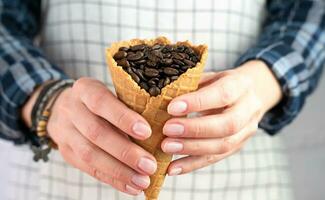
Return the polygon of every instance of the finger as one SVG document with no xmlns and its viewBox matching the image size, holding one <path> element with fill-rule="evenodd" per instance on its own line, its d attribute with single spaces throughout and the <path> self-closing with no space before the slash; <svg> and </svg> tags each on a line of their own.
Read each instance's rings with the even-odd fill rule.
<svg viewBox="0 0 325 200">
<path fill-rule="evenodd" d="M 89 110 L 105 119 L 129 135 L 138 139 L 144 139 L 148 138 L 151 134 L 151 130 L 150 126 L 144 118 L 139 114 L 129 108 L 115 97 L 107 88 L 104 84 L 99 81 L 93 79 L 87 78 L 81 78 L 74 84 L 73 88 L 86 106 Z"/>
<path fill-rule="evenodd" d="M 166 153 L 172 154 L 187 155 L 204 155 L 223 154 L 228 152 L 237 147 L 241 143 L 251 136 L 251 134 L 257 130 L 257 126 L 254 121 L 253 125 L 250 124 L 239 132 L 231 136 L 223 138 L 211 138 L 195 139 L 189 138 L 191 139 L 185 138 L 186 139 L 180 138 L 165 138 L 161 145 L 162 150 Z M 251 126 L 255 125 L 255 127 Z"/>
<path fill-rule="evenodd" d="M 143 189 L 147 188 L 149 186 L 150 182 L 149 176 L 142 175 L 137 173 L 133 170 L 99 148 L 94 145 L 85 138 L 75 129 L 71 129 L 71 130 L 67 139 L 70 141 L 70 148 L 74 151 L 75 155 L 85 163 L 94 169 L 108 175 L 114 179 L 118 180 L 131 186 L 136 188 Z"/>
<path fill-rule="evenodd" d="M 247 136 L 243 139 L 241 141 L 237 146 L 233 148 L 229 151 L 222 154 L 200 155 L 202 156 L 189 156 L 181 158 L 176 160 L 171 163 L 168 169 L 168 174 L 171 176 L 175 175 L 188 173 L 215 163 L 225 158 L 238 152 L 243 146 L 250 137 L 251 136 L 256 132 L 257 128 L 257 122 L 252 122 L 246 129 L 246 131 L 250 133 L 246 134 L 243 134 Z M 241 137 L 243 136 L 238 136 Z"/>
<path fill-rule="evenodd" d="M 175 116 L 181 116 L 192 112 L 196 112 L 216 108 L 221 108 L 232 104 L 246 92 L 250 84 L 246 77 L 244 77 L 237 75 L 228 75 L 221 78 L 209 85 L 198 90 L 197 91 L 182 95 L 178 97 L 174 98 L 168 106 L 168 113 Z"/>
<path fill-rule="evenodd" d="M 238 132 L 243 128 L 258 114 L 261 109 L 261 102 L 254 96 L 249 93 L 243 96 L 240 100 L 220 114 L 211 115 L 198 117 L 194 118 L 172 118 L 166 122 L 163 128 L 163 133 L 170 137 L 198 138 L 221 138 L 229 136 L 234 134 Z"/>
<path fill-rule="evenodd" d="M 212 80 L 216 79 L 218 73 L 214 72 L 207 72 L 203 73 L 199 81 L 199 85 L 202 85 L 211 81 Z"/>
<path fill-rule="evenodd" d="M 223 159 L 236 152 L 236 151 L 232 152 L 228 152 L 225 154 L 210 155 L 196 156 L 189 156 L 182 158 L 176 160 L 171 163 L 168 169 L 168 174 L 169 176 L 173 176 L 181 174 L 185 174 L 193 171 L 207 166 L 215 163 Z"/>
<path fill-rule="evenodd" d="M 74 125 L 82 135 L 94 144 L 102 149 L 106 152 L 127 165 L 138 172 L 145 175 L 150 175 L 154 173 L 157 167 L 155 159 L 152 155 L 128 139 L 121 133 L 119 131 L 104 120 L 90 112 L 81 102 L 77 102 L 73 105 L 75 106 L 74 113 L 69 114 Z"/>
<path fill-rule="evenodd" d="M 109 185 L 122 192 L 132 195 L 139 195 L 142 191 L 142 190 L 130 185 L 128 185 L 121 181 L 117 180 L 102 172 L 97 170 L 96 168 L 91 167 L 79 159 L 74 159 L 79 156 L 77 155 L 76 155 L 70 147 L 64 150 L 63 156 L 66 162 L 67 162 L 76 168 L 79 169 L 84 172 L 98 180 Z"/>
</svg>

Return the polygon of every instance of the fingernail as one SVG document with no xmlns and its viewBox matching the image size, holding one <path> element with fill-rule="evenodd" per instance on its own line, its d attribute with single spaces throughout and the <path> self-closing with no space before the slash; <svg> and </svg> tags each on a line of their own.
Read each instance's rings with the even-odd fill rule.
<svg viewBox="0 0 325 200">
<path fill-rule="evenodd" d="M 136 185 L 142 188 L 147 188 L 150 184 L 150 178 L 147 176 L 145 176 L 136 174 L 132 177 L 131 181 Z"/>
<path fill-rule="evenodd" d="M 151 133 L 151 128 L 146 124 L 142 122 L 137 122 L 133 125 L 132 129 L 135 134 L 141 137 L 148 137 Z"/>
<path fill-rule="evenodd" d="M 131 194 L 136 195 L 138 195 L 143 191 L 139 190 L 138 190 L 128 185 L 126 185 L 126 190 Z"/>
<path fill-rule="evenodd" d="M 179 175 L 182 171 L 182 168 L 173 168 L 169 171 L 168 175 L 171 176 Z"/>
<path fill-rule="evenodd" d="M 171 153 L 173 153 L 181 151 L 183 148 L 183 144 L 179 142 L 166 142 L 163 147 L 164 152 Z"/>
<path fill-rule="evenodd" d="M 180 124 L 166 124 L 163 128 L 163 132 L 165 135 L 174 136 L 178 136 L 183 134 L 184 132 L 184 126 Z"/>
<path fill-rule="evenodd" d="M 181 114 L 186 111 L 187 107 L 187 103 L 183 101 L 175 101 L 177 102 L 170 103 L 168 106 L 168 113 L 173 114 Z"/>
<path fill-rule="evenodd" d="M 152 160 L 145 157 L 144 157 L 140 158 L 140 159 L 138 163 L 138 167 L 145 172 L 149 174 L 153 174 L 156 170 L 157 168 L 157 164 L 153 161 Z"/>
</svg>

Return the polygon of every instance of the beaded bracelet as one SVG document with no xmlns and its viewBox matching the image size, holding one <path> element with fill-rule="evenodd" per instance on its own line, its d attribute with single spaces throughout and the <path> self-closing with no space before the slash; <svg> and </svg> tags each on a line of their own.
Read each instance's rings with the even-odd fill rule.
<svg viewBox="0 0 325 200">
<path fill-rule="evenodd" d="M 37 161 L 41 159 L 46 162 L 48 159 L 48 155 L 52 148 L 56 148 L 56 144 L 51 140 L 47 133 L 47 123 L 51 114 L 51 110 L 56 100 L 62 91 L 67 87 L 71 87 L 75 80 L 68 79 L 64 80 L 54 81 L 49 83 L 43 87 L 34 105 L 31 115 L 32 122 L 32 126 L 31 130 L 33 133 L 34 139 L 31 145 L 31 148 L 34 153 L 34 161 Z"/>
</svg>

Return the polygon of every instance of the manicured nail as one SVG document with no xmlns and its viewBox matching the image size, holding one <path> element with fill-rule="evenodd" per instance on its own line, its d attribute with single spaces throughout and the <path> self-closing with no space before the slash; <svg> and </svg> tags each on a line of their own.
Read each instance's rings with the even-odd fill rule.
<svg viewBox="0 0 325 200">
<path fill-rule="evenodd" d="M 133 128 L 132 129 L 135 134 L 141 137 L 145 137 L 145 138 L 149 136 L 151 133 L 151 128 L 146 124 L 142 122 L 136 122 L 133 126 Z"/>
<path fill-rule="evenodd" d="M 140 159 L 138 163 L 138 167 L 145 172 L 149 174 L 153 174 L 156 170 L 157 168 L 157 164 L 153 161 L 151 159 L 144 157 L 140 158 Z"/>
<path fill-rule="evenodd" d="M 138 195 L 143 191 L 139 190 L 138 190 L 128 185 L 126 185 L 126 190 L 131 194 L 136 195 Z"/>
<path fill-rule="evenodd" d="M 147 188 L 150 184 L 150 178 L 147 176 L 135 174 L 132 178 L 131 181 L 136 185 L 142 188 Z"/>
<path fill-rule="evenodd" d="M 180 124 L 166 124 L 163 128 L 163 132 L 165 135 L 172 136 L 178 136 L 183 134 L 184 132 L 184 126 Z"/>
<path fill-rule="evenodd" d="M 168 106 L 168 113 L 173 114 L 181 114 L 186 111 L 187 107 L 187 103 L 183 101 L 175 101 L 177 102 L 170 103 Z"/>
<path fill-rule="evenodd" d="M 183 144 L 179 142 L 166 142 L 163 147 L 164 152 L 171 153 L 173 153 L 181 151 L 183 148 Z"/>
<path fill-rule="evenodd" d="M 182 171 L 182 168 L 173 168 L 169 171 L 168 175 L 171 176 L 179 175 Z"/>
</svg>

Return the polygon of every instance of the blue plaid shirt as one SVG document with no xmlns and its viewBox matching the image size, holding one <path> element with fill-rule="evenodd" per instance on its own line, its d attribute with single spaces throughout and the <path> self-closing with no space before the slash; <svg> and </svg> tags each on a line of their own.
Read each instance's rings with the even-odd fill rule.
<svg viewBox="0 0 325 200">
<path fill-rule="evenodd" d="M 302 108 L 306 98 L 315 88 L 319 79 L 325 59 L 325 3 L 321 0 L 273 0 L 267 2 L 267 16 L 262 33 L 256 45 L 243 54 L 236 64 L 237 66 L 249 60 L 257 59 L 262 60 L 268 65 L 278 79 L 281 85 L 284 96 L 281 102 L 264 116 L 259 126 L 264 129 L 270 134 L 275 134 L 283 127 L 292 121 Z M 41 49 L 34 44 L 34 39 L 40 30 L 40 0 L 0 0 L 0 7 L 0 121 L 0 137 L 10 140 L 18 144 L 28 141 L 29 130 L 21 120 L 21 108 L 33 91 L 35 87 L 49 80 L 68 78 L 65 74 L 46 58 Z"/>
</svg>

